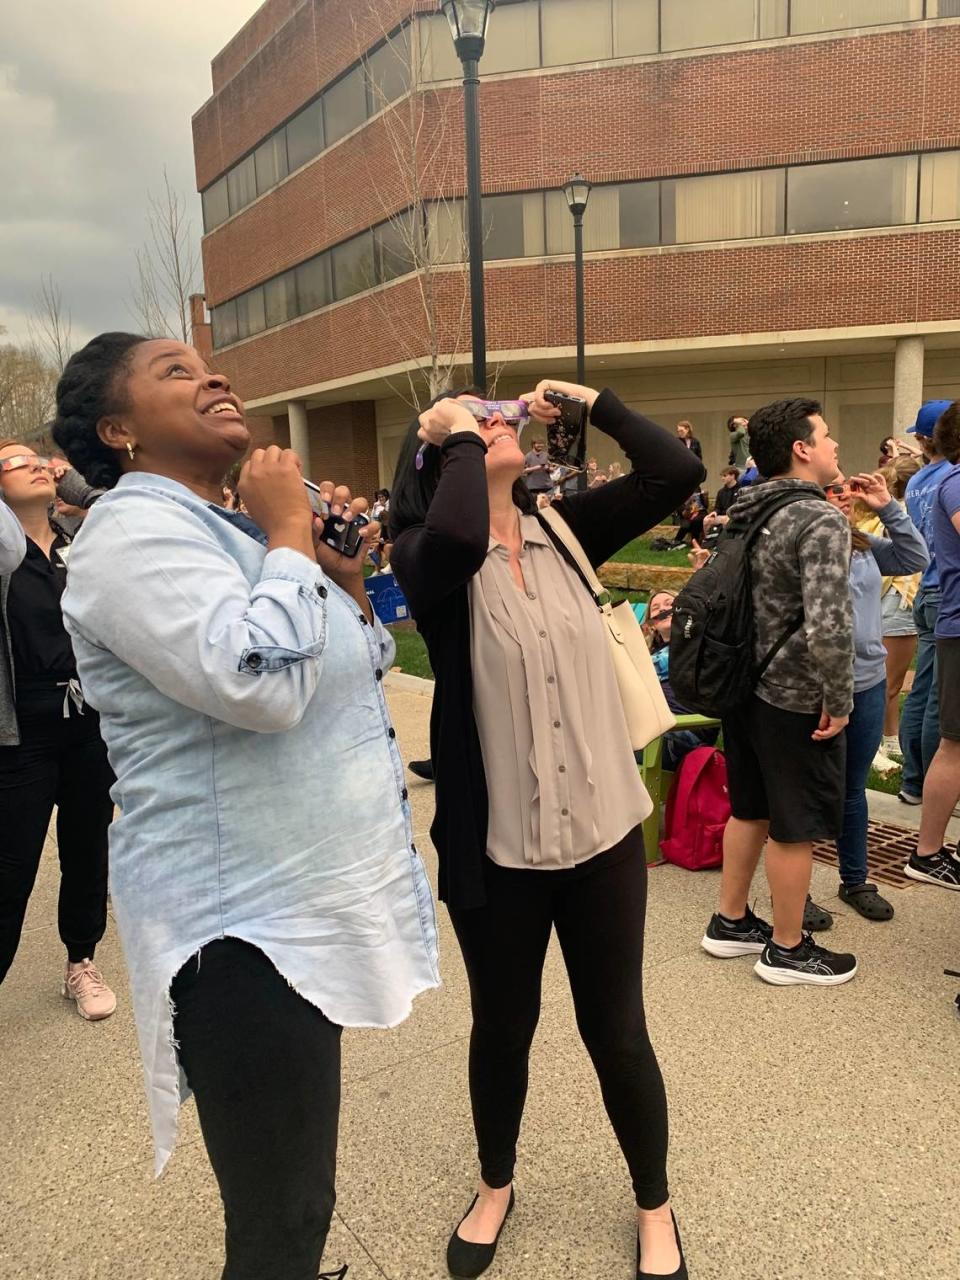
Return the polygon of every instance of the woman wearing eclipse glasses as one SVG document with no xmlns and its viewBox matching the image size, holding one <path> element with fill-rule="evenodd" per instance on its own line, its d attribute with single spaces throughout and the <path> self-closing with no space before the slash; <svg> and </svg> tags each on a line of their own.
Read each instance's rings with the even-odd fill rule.
<svg viewBox="0 0 960 1280">
<path fill-rule="evenodd" d="M 61 875 L 58 912 L 59 932 L 67 953 L 62 990 L 86 1020 L 100 1020 L 113 1014 L 117 1001 L 94 963 L 94 953 L 107 925 L 107 833 L 114 809 L 108 792 L 113 780 L 96 712 L 84 702 L 70 641 L 62 620 L 61 599 L 66 583 L 70 538 L 50 525 L 50 510 L 57 495 L 56 464 L 19 442 L 0 442 L 0 615 L 0 971 L 1 982 L 14 960 L 54 806 L 58 810 L 57 829 Z"/>
<path fill-rule="evenodd" d="M 556 928 L 571 984 L 581 1034 L 597 1071 L 607 1111 L 630 1170 L 638 1211 L 637 1276 L 687 1276 L 669 1203 L 666 1174 L 667 1120 L 663 1082 L 646 1026 L 641 992 L 646 873 L 641 824 L 652 808 L 635 763 L 600 613 L 579 574 L 535 513 L 535 502 L 522 478 L 526 459 L 518 437 L 529 415 L 555 439 L 562 409 L 549 401 L 552 392 L 583 402 L 591 422 L 624 449 L 633 470 L 602 488 L 566 495 L 555 504 L 594 567 L 667 515 L 703 480 L 703 466 L 680 441 L 621 403 L 613 393 L 549 380 L 519 401 L 486 403 L 471 393 L 439 399 L 410 425 L 392 489 L 393 568 L 426 643 L 436 679 L 431 730 L 437 809 L 431 833 L 439 855 L 439 895 L 447 904 L 469 978 L 473 1016 L 469 1066 L 471 1099 L 480 1159 L 479 1191 L 448 1244 L 448 1268 L 454 1277 L 478 1277 L 492 1262 L 501 1230 L 514 1204 L 513 1175 L 528 1076 L 528 1058 L 539 1015 L 541 974 L 551 931 Z"/>
</svg>

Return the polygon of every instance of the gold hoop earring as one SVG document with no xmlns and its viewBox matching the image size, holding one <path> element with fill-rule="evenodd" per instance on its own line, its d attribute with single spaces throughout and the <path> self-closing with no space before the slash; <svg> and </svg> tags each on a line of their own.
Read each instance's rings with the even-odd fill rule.
<svg viewBox="0 0 960 1280">
<path fill-rule="evenodd" d="M 135 447 L 129 440 L 126 444 L 126 448 L 129 457 L 131 461 L 134 460 Z"/>
</svg>

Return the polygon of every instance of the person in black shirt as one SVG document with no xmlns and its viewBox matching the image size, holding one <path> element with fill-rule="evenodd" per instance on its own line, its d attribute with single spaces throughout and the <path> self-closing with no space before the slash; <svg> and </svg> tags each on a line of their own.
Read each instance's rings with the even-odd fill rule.
<svg viewBox="0 0 960 1280">
<path fill-rule="evenodd" d="M 15 956 L 54 806 L 58 809 L 57 831 L 61 872 L 58 924 L 67 955 L 62 991 L 86 1020 L 99 1020 L 113 1014 L 117 1001 L 94 963 L 95 948 L 105 932 L 107 913 L 107 832 L 114 811 L 109 792 L 113 779 L 95 710 L 84 704 L 70 641 L 63 624 L 60 601 L 65 585 L 71 539 L 50 524 L 50 509 L 57 492 L 51 463 L 20 443 L 0 443 L 0 494 L 25 531 L 25 553 L 17 566 L 0 576 L 0 934 L 0 982 L 5 977 Z"/>
<path fill-rule="evenodd" d="M 727 466 L 721 473 L 722 485 L 717 493 L 715 501 L 715 514 L 722 516 L 727 515 L 730 508 L 734 503 L 739 495 L 739 482 L 740 472 L 735 466 Z"/>
</svg>

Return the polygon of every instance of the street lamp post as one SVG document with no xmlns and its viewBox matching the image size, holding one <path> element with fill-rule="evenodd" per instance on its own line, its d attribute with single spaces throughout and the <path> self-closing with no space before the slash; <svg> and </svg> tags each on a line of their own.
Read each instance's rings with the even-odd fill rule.
<svg viewBox="0 0 960 1280">
<path fill-rule="evenodd" d="M 583 218 L 588 202 L 592 185 L 578 172 L 563 188 L 570 212 L 573 216 L 575 261 L 576 297 L 577 382 L 581 385 L 585 385 L 585 331 L 584 298 L 583 231 Z"/>
<path fill-rule="evenodd" d="M 468 235 L 473 363 L 473 382 L 479 391 L 486 392 L 486 355 L 484 287 L 479 111 L 479 63 L 483 53 L 489 19 L 496 0 L 441 0 L 441 7 L 448 20 L 463 71 L 467 174 Z"/>
</svg>

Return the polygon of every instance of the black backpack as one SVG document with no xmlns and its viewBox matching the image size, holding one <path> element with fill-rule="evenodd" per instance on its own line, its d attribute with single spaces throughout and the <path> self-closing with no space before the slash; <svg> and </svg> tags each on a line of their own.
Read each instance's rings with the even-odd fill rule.
<svg viewBox="0 0 960 1280">
<path fill-rule="evenodd" d="M 795 501 L 810 498 L 809 492 L 779 492 L 766 501 L 757 504 L 748 516 L 732 517 L 710 558 L 691 578 L 674 600 L 670 640 L 669 681 L 677 702 L 691 711 L 720 719 L 746 702 L 774 657 L 804 621 L 802 610 L 759 664 L 755 664 L 752 583 L 750 558 L 752 546 L 772 514 Z"/>
</svg>

